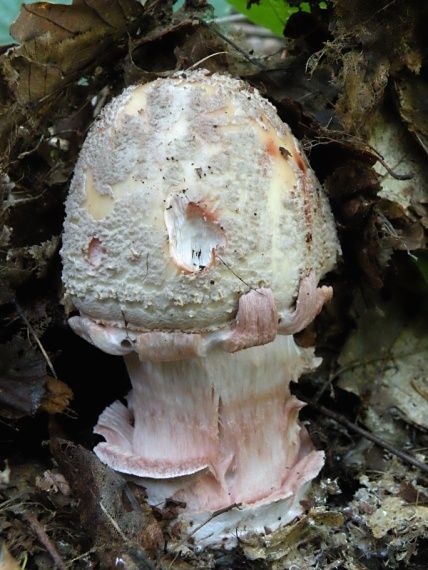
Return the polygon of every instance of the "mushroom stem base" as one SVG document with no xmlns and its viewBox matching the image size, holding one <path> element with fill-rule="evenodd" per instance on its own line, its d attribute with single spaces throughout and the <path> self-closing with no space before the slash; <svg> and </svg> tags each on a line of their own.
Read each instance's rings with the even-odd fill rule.
<svg viewBox="0 0 428 570">
<path fill-rule="evenodd" d="M 212 545 L 224 541 L 232 546 L 238 535 L 268 532 L 286 524 L 302 512 L 300 502 L 309 481 L 317 475 L 323 464 L 323 453 L 315 451 L 305 429 L 298 423 L 298 413 L 303 404 L 290 394 L 288 383 L 319 363 L 311 349 L 302 349 L 296 346 L 291 336 L 279 336 L 271 343 L 231 354 L 215 349 L 203 358 L 194 358 L 173 362 L 140 362 L 135 353 L 125 357 L 133 388 L 128 397 L 128 407 L 117 401 L 103 412 L 94 431 L 107 439 L 96 446 L 95 451 L 101 460 L 120 472 L 134 476 L 147 489 L 149 504 L 160 506 L 169 497 L 186 504 L 180 519 L 187 525 L 186 534 L 205 545 Z"/>
</svg>

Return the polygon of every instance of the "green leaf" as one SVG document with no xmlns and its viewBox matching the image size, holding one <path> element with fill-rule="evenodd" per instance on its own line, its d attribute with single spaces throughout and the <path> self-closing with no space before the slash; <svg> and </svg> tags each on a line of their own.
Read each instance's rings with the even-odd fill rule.
<svg viewBox="0 0 428 570">
<path fill-rule="evenodd" d="M 300 3 L 300 8 L 294 7 L 290 7 L 285 0 L 262 0 L 257 4 L 252 4 L 250 8 L 247 8 L 248 0 L 228 0 L 229 3 L 238 11 L 246 16 L 253 23 L 271 30 L 276 35 L 282 37 L 285 26 L 290 16 L 294 13 L 300 10 L 309 12 L 310 8 L 308 3 L 304 2 Z"/>
</svg>

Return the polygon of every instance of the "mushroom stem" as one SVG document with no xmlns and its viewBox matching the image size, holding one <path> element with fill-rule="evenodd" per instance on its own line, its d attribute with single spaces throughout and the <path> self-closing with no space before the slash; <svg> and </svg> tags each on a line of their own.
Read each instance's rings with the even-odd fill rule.
<svg viewBox="0 0 428 570">
<path fill-rule="evenodd" d="M 299 502 L 306 483 L 318 474 L 323 462 L 323 452 L 315 452 L 305 430 L 298 422 L 298 413 L 303 404 L 290 394 L 288 383 L 318 364 L 312 349 L 297 348 L 292 336 L 279 336 L 271 343 L 230 354 L 216 347 L 205 356 L 172 362 L 140 362 L 135 352 L 125 356 L 132 385 L 127 407 L 117 401 L 102 413 L 95 430 L 107 440 L 97 445 L 95 451 L 100 459 L 118 471 L 138 476 L 146 488 L 150 504 L 158 504 L 170 497 L 186 503 L 184 517 L 194 523 L 203 516 L 236 504 L 244 505 L 238 515 L 222 514 L 226 527 L 233 519 L 233 525 L 255 531 L 253 522 L 248 528 L 248 517 L 251 510 L 251 519 L 257 519 L 257 507 L 262 507 L 264 526 L 281 526 L 302 512 Z M 217 527 L 215 540 L 236 534 L 236 527 L 219 533 Z M 266 508 L 270 503 L 272 518 L 266 514 Z M 199 531 L 205 535 L 210 528 Z"/>
</svg>

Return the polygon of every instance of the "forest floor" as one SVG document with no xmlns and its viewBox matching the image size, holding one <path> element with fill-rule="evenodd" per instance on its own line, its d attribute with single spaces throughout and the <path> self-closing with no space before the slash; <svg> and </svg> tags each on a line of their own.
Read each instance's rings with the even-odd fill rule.
<svg viewBox="0 0 428 570">
<path fill-rule="evenodd" d="M 23 8 L 11 32 L 18 46 L 0 48 L 0 210 L 3 227 L 0 237 L 0 459 L 0 525 L 3 542 L 0 569 L 90 568 L 163 569 L 175 568 L 316 569 L 426 569 L 428 564 L 428 259 L 426 248 L 428 221 L 428 91 L 427 8 L 416 0 L 335 2 L 310 2 L 311 13 L 298 12 L 287 23 L 283 39 L 271 38 L 208 23 L 205 2 L 190 2 L 173 16 L 169 1 L 151 0 L 143 7 L 134 0 L 110 0 L 91 0 L 62 9 L 57 6 Z M 341 263 L 326 279 L 334 288 L 334 299 L 313 324 L 296 337 L 299 345 L 315 346 L 324 363 L 291 388 L 307 405 L 300 415 L 316 447 L 325 451 L 326 463 L 305 504 L 306 514 L 265 541 L 247 541 L 232 551 L 202 551 L 174 540 L 169 526 L 180 507 L 172 502 L 163 509 L 151 509 L 144 500 L 143 490 L 100 463 L 91 450 L 100 439 L 91 432 L 102 409 L 130 390 L 123 359 L 104 354 L 72 333 L 62 301 L 60 241 L 68 183 L 87 130 L 100 109 L 126 86 L 197 66 L 242 77 L 272 101 L 303 146 L 311 165 L 329 195 L 342 247 Z"/>
</svg>

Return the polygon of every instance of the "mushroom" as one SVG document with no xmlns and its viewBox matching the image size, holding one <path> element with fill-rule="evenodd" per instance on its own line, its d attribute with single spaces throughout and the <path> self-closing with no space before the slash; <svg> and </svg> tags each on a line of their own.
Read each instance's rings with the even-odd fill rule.
<svg viewBox="0 0 428 570">
<path fill-rule="evenodd" d="M 315 450 L 297 415 L 303 404 L 289 392 L 289 383 L 320 364 L 312 349 L 297 346 L 292 335 L 306 327 L 331 297 L 331 287 L 318 287 L 319 280 L 334 267 L 340 249 L 327 199 L 296 140 L 273 106 L 248 84 L 225 75 L 196 70 L 128 88 L 108 104 L 86 138 L 76 167 L 67 203 L 62 253 L 65 296 L 80 313 L 69 320 L 72 330 L 107 353 L 124 356 L 132 386 L 125 405 L 117 400 L 102 413 L 94 430 L 106 439 L 94 448 L 99 459 L 114 469 L 135 478 L 146 488 L 149 503 L 159 505 L 170 497 L 186 504 L 180 516 L 184 536 L 189 536 L 201 546 L 235 545 L 238 537 L 272 532 L 302 513 L 301 500 L 323 464 L 323 452 Z"/>
</svg>

